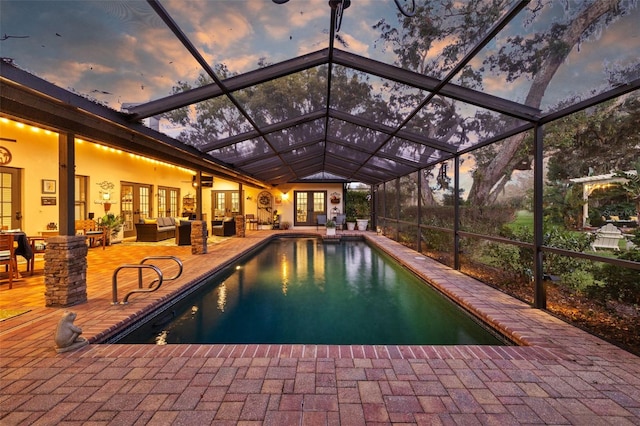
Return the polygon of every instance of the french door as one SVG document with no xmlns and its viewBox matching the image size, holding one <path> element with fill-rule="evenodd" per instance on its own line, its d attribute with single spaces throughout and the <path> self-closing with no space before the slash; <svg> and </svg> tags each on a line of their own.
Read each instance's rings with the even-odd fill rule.
<svg viewBox="0 0 640 426">
<path fill-rule="evenodd" d="M 212 214 L 213 220 L 219 220 L 225 217 L 234 217 L 240 214 L 240 196 L 238 191 L 211 191 L 212 200 L 211 204 L 212 208 Z"/>
<path fill-rule="evenodd" d="M 158 217 L 169 217 L 178 215 L 178 202 L 180 195 L 180 190 L 177 188 L 159 186 L 157 189 L 157 203 Z"/>
<path fill-rule="evenodd" d="M 152 197 L 152 186 L 147 184 L 132 183 L 126 182 L 121 182 L 121 214 L 124 220 L 123 226 L 124 238 L 136 236 L 134 224 L 145 218 L 153 217 L 153 211 L 151 203 Z"/>
<path fill-rule="evenodd" d="M 320 214 L 326 214 L 326 205 L 327 191 L 294 191 L 294 207 L 296 213 L 294 223 L 295 226 L 315 226 L 317 222 L 317 216 Z"/>
</svg>

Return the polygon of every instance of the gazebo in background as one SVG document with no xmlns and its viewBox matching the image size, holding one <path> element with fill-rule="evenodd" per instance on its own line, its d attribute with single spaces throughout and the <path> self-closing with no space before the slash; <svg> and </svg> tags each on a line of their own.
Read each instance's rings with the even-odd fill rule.
<svg viewBox="0 0 640 426">
<path fill-rule="evenodd" d="M 583 220 L 582 227 L 588 226 L 589 208 L 589 196 L 597 189 L 604 189 L 612 186 L 617 183 L 624 183 L 628 180 L 619 176 L 614 172 L 606 174 L 569 179 L 573 183 L 583 184 L 583 198 L 584 202 L 583 207 Z M 637 172 L 634 170 L 630 170 L 623 173 L 635 175 Z"/>
</svg>

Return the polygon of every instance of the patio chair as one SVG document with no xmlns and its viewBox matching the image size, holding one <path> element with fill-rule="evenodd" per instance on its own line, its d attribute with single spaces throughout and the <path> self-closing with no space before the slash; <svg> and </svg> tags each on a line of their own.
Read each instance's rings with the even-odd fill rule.
<svg viewBox="0 0 640 426">
<path fill-rule="evenodd" d="M 245 218 L 246 221 L 247 229 L 252 229 L 257 230 L 258 221 L 255 216 L 254 214 L 246 214 Z"/>
<path fill-rule="evenodd" d="M 75 230 L 77 234 L 81 234 L 87 237 L 89 243 L 89 247 L 93 247 L 95 243 L 99 240 L 101 240 L 104 249 L 105 243 L 105 229 L 98 229 L 98 225 L 95 221 L 91 219 L 85 220 L 75 220 Z"/>
<path fill-rule="evenodd" d="M 320 225 L 325 226 L 327 222 L 327 215 L 325 214 L 319 214 L 318 216 L 317 214 L 316 221 L 317 229 L 318 229 Z"/>
<path fill-rule="evenodd" d="M 346 222 L 346 214 L 337 214 L 335 220 L 337 229 L 343 230 L 341 229 L 343 229 Z"/>
<path fill-rule="evenodd" d="M 9 289 L 11 289 L 13 280 L 18 271 L 14 245 L 14 236 L 10 234 L 0 234 L 0 264 L 4 264 L 7 268 L 9 276 Z"/>
</svg>

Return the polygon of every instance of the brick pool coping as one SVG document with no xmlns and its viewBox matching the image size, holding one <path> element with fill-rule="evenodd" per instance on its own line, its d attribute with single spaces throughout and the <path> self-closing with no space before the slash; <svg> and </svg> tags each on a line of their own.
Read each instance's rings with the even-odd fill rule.
<svg viewBox="0 0 640 426">
<path fill-rule="evenodd" d="M 31 312 L 0 323 L 0 387 L 0 421 L 4 424 L 75 421 L 116 422 L 124 424 L 167 423 L 183 421 L 281 424 L 293 422 L 354 424 L 396 422 L 414 423 L 440 421 L 513 424 L 523 422 L 581 424 L 599 419 L 606 423 L 640 424 L 640 359 L 635 356 L 434 261 L 384 237 L 365 232 L 364 237 L 521 346 L 217 345 L 91 345 L 78 351 L 59 355 L 53 350 L 52 333 L 62 310 L 32 306 Z M 193 256 L 178 247 L 170 248 L 185 261 L 185 276 L 152 294 L 137 296 L 127 306 L 111 306 L 111 285 L 108 261 L 101 273 L 90 266 L 87 279 L 90 302 L 70 308 L 79 314 L 76 322 L 92 342 L 101 339 L 208 274 L 212 268 L 231 263 L 240 254 L 270 238 L 271 233 L 259 231 L 210 247 L 209 255 Z M 0 308 L 7 305 L 6 295 L 20 296 L 20 287 L 1 292 Z M 123 290 L 135 284 L 124 280 Z M 99 258 L 101 254 L 91 249 L 90 255 Z M 115 253 L 117 246 L 107 248 Z"/>
</svg>

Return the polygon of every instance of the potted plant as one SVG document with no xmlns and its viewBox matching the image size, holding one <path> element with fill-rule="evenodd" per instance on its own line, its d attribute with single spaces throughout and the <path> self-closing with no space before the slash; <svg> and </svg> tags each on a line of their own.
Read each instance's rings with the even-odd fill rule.
<svg viewBox="0 0 640 426">
<path fill-rule="evenodd" d="M 347 216 L 346 221 L 348 231 L 349 230 L 355 230 L 356 222 L 356 218 L 353 216 Z"/>
<path fill-rule="evenodd" d="M 107 237 L 106 245 L 109 245 L 112 238 L 116 238 L 121 230 L 124 221 L 121 216 L 117 216 L 112 213 L 107 213 L 100 219 L 99 224 L 102 228 L 107 230 L 106 238 Z"/>
<path fill-rule="evenodd" d="M 281 221 L 280 227 L 281 229 L 286 230 L 290 228 L 291 224 L 291 223 L 287 221 L 283 221 L 282 223 Z"/>
<path fill-rule="evenodd" d="M 357 226 L 358 230 L 362 231 L 366 231 L 368 224 L 369 219 L 359 218 L 357 220 L 356 218 Z"/>
<path fill-rule="evenodd" d="M 336 222 L 330 219 L 328 220 L 327 221 L 325 226 L 326 228 L 326 235 L 330 236 L 336 234 Z"/>
<path fill-rule="evenodd" d="M 262 230 L 267 230 L 271 229 L 271 225 L 269 221 L 265 220 L 259 222 L 259 229 Z"/>
</svg>

